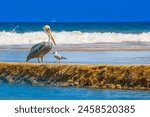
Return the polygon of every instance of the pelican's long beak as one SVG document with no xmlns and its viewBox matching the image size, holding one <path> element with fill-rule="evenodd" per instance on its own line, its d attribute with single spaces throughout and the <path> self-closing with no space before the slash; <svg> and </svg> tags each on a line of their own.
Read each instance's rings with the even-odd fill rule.
<svg viewBox="0 0 150 117">
<path fill-rule="evenodd" d="M 46 30 L 48 34 L 51 38 L 54 44 L 56 45 L 56 43 L 54 37 L 52 35 L 51 31 L 47 29 L 48 30 Z"/>
</svg>

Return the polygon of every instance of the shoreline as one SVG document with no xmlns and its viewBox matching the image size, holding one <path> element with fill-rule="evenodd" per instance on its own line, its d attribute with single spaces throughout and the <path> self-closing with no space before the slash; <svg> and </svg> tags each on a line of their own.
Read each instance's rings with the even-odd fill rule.
<svg viewBox="0 0 150 117">
<path fill-rule="evenodd" d="M 123 65 L 99 64 L 43 64 L 33 63 L 11 62 L 0 62 L 0 81 L 2 82 L 11 83 L 24 84 L 28 84 L 42 86 L 55 86 L 76 87 L 96 88 L 103 89 L 119 89 L 140 90 L 150 90 L 150 65 L 140 65 L 142 64 L 132 65 L 133 64 L 128 65 L 122 64 Z"/>
<path fill-rule="evenodd" d="M 51 51 L 69 51 L 67 52 L 72 51 L 77 51 L 81 52 L 82 51 L 86 52 L 107 51 L 150 51 L 150 43 L 146 43 L 145 41 L 145 43 L 141 42 L 137 43 L 138 42 L 124 42 L 120 43 L 94 43 L 78 44 L 57 44 L 55 47 L 54 45 Z M 33 45 L 33 44 L 28 45 L 24 44 L 26 45 L 0 45 L 0 50 L 17 50 L 21 51 L 26 50 L 24 51 L 29 51 L 30 49 Z"/>
</svg>

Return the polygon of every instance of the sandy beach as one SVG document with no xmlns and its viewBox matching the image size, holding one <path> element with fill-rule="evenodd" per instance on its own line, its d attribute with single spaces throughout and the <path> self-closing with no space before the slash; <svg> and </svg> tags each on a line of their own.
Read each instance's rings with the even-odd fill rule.
<svg viewBox="0 0 150 117">
<path fill-rule="evenodd" d="M 103 65 L 77 64 L 45 64 L 27 63 L 5 62 L 1 62 L 0 65 L 0 80 L 3 82 L 12 83 L 27 84 L 43 86 L 60 86 L 79 87 L 100 88 L 105 89 L 103 88 L 118 89 L 134 89 L 149 90 L 150 88 L 150 65 Z"/>
</svg>

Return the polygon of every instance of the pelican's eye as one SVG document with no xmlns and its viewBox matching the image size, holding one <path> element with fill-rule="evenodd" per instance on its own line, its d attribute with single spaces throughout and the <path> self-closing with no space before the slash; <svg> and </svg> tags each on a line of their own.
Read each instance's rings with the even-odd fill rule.
<svg viewBox="0 0 150 117">
<path fill-rule="evenodd" d="M 49 28 L 46 28 L 46 31 L 49 31 Z"/>
<path fill-rule="evenodd" d="M 48 30 L 52 30 L 49 28 L 48 26 Z"/>
</svg>

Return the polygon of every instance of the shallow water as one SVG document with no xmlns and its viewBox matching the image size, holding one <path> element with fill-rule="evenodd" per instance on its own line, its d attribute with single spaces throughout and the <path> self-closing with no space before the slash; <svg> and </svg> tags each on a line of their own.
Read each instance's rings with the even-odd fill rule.
<svg viewBox="0 0 150 117">
<path fill-rule="evenodd" d="M 150 98 L 150 91 L 138 90 L 118 90 L 100 89 L 96 89 L 82 88 L 64 87 L 53 87 L 39 86 L 21 85 L 15 85 L 3 84 L 4 83 L 0 84 L 0 99 L 9 100 L 14 99 L 21 100 L 19 99 L 26 100 L 24 99 L 39 100 L 79 100 L 119 100 L 149 100 Z"/>
<path fill-rule="evenodd" d="M 61 52 L 59 53 L 68 59 L 61 61 L 63 63 L 75 63 L 92 64 L 150 64 L 150 51 L 104 51 L 100 52 Z M 28 56 L 28 51 L 6 50 L 0 50 L 0 61 L 11 62 L 25 62 L 26 60 L 27 54 Z M 54 63 L 55 61 L 54 57 L 53 56 L 51 51 L 50 53 L 45 56 L 45 62 L 48 63 Z M 37 62 L 37 59 L 33 59 L 29 62 Z"/>
</svg>

